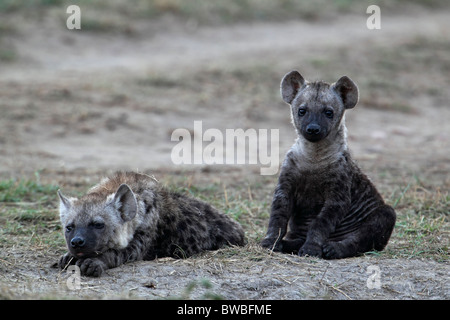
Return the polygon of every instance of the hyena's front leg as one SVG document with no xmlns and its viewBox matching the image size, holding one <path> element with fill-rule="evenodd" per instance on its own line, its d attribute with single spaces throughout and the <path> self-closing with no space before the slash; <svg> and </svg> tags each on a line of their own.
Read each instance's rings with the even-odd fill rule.
<svg viewBox="0 0 450 320">
<path fill-rule="evenodd" d="M 105 270 L 117 267 L 125 263 L 140 260 L 142 260 L 149 247 L 150 239 L 144 232 L 137 231 L 135 236 L 129 243 L 127 247 L 121 250 L 110 249 L 102 253 L 98 256 L 77 261 L 76 263 L 80 268 L 81 274 L 87 276 L 99 277 Z"/>
<path fill-rule="evenodd" d="M 58 262 L 56 263 L 55 263 L 54 267 L 56 267 L 56 266 L 63 270 L 64 269 L 65 269 L 70 265 L 74 265 L 77 261 L 78 260 L 74 257 L 68 252 L 66 254 L 62 255 Z"/>
<path fill-rule="evenodd" d="M 119 266 L 126 262 L 124 258 L 125 255 L 119 250 L 110 249 L 94 257 L 89 257 L 84 259 L 80 259 L 76 260 L 75 264 L 80 268 L 81 275 L 86 276 L 99 277 L 103 274 L 105 270 Z"/>
<path fill-rule="evenodd" d="M 92 258 L 80 259 L 75 257 L 69 252 L 63 255 L 62 255 L 58 262 L 53 267 L 58 267 L 62 270 L 66 269 L 71 265 L 75 265 L 79 267 L 81 275 L 99 277 L 107 267 L 105 263 L 100 258 L 96 257 Z"/>
<path fill-rule="evenodd" d="M 87 259 L 79 260 L 77 261 L 76 265 L 80 267 L 80 271 L 81 275 L 88 276 L 97 277 L 101 276 L 104 271 L 108 268 L 105 262 L 100 258 L 85 258 Z"/>
<path fill-rule="evenodd" d="M 287 232 L 287 226 L 291 215 L 293 199 L 290 193 L 290 185 L 286 183 L 279 183 L 275 191 L 271 207 L 271 213 L 267 232 L 266 236 L 261 243 L 262 247 L 275 251 L 283 251 L 283 244 L 282 240 Z M 279 181 L 282 181 L 281 175 Z"/>
</svg>

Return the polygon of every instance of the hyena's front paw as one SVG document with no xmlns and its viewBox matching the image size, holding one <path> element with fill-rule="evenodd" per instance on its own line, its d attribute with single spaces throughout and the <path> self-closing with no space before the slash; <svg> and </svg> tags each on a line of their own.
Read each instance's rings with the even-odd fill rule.
<svg viewBox="0 0 450 320">
<path fill-rule="evenodd" d="M 102 261 L 98 259 L 94 259 L 89 258 L 82 260 L 80 260 L 75 264 L 80 267 L 80 269 L 81 275 L 88 276 L 97 277 L 101 276 L 101 275 L 107 268 L 106 264 Z"/>
<path fill-rule="evenodd" d="M 261 245 L 263 247 L 276 252 L 281 252 L 282 250 L 282 242 L 276 238 L 275 239 L 271 238 L 266 238 L 262 240 Z"/>
<path fill-rule="evenodd" d="M 319 244 L 311 243 L 305 243 L 300 249 L 298 253 L 299 256 L 303 256 L 307 255 L 317 257 L 322 257 L 322 248 Z"/>
<path fill-rule="evenodd" d="M 340 248 L 338 244 L 334 242 L 327 242 L 323 245 L 322 250 L 323 248 L 323 257 L 326 259 L 338 259 L 342 257 L 342 253 Z"/>
<path fill-rule="evenodd" d="M 63 255 L 58 262 L 58 266 L 60 269 L 64 269 L 68 267 L 70 265 L 72 265 L 76 263 L 77 259 L 76 259 L 69 253 L 67 253 Z"/>
</svg>

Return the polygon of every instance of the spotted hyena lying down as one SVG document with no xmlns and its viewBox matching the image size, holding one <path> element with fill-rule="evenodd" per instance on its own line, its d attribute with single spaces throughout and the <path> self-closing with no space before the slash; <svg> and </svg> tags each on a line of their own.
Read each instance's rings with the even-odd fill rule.
<svg viewBox="0 0 450 320">
<path fill-rule="evenodd" d="M 167 190 L 154 179 L 146 175 L 129 172 L 121 172 L 104 180 L 93 188 L 85 195 L 79 198 L 66 197 L 58 191 L 60 202 L 60 218 L 62 223 L 69 252 L 62 256 L 58 264 L 61 269 L 71 263 L 80 266 L 81 274 L 89 276 L 100 276 L 104 270 L 116 267 L 126 262 L 140 260 L 151 260 L 157 257 L 167 257 L 184 258 L 205 250 L 214 250 L 227 245 L 244 245 L 244 232 L 239 224 L 223 214 L 207 203 Z"/>
</svg>

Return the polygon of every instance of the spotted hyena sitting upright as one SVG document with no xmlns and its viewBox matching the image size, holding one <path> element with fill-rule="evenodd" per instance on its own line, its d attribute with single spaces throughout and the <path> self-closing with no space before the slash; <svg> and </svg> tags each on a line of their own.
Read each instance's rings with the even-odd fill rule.
<svg viewBox="0 0 450 320">
<path fill-rule="evenodd" d="M 79 265 L 82 275 L 93 276 L 100 276 L 104 270 L 116 267 L 129 261 L 144 260 L 151 260 L 157 257 L 168 257 L 184 258 L 205 250 L 213 250 L 228 245 L 244 245 L 244 232 L 239 224 L 202 201 L 169 191 L 147 175 L 128 172 L 121 172 L 104 180 L 79 199 L 67 197 L 58 192 L 60 199 L 60 218 L 62 223 L 69 252 L 62 256 L 58 264 L 60 268 L 66 267 L 68 263 Z"/>
<path fill-rule="evenodd" d="M 281 83 L 282 100 L 291 105 L 292 121 L 299 137 L 287 154 L 282 166 L 277 186 L 274 193 L 267 235 L 262 242 L 262 246 L 273 250 L 322 257 L 329 259 L 351 257 L 374 249 L 381 250 L 386 246 L 394 226 L 396 218 L 393 208 L 385 204 L 375 187 L 352 159 L 347 148 L 346 129 L 343 113 L 357 104 L 358 98 L 358 88 L 350 78 L 344 76 L 332 85 L 322 82 L 307 82 L 296 70 L 286 74 Z"/>
</svg>

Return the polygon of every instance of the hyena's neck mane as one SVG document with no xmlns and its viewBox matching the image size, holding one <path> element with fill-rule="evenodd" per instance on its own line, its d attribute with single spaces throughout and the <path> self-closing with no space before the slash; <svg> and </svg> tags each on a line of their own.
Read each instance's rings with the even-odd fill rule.
<svg viewBox="0 0 450 320">
<path fill-rule="evenodd" d="M 105 198 L 115 193 L 121 184 L 126 184 L 136 193 L 140 193 L 141 190 L 157 184 L 157 180 L 152 176 L 144 174 L 132 172 L 117 172 L 115 175 L 102 179 L 100 183 L 94 186 L 89 190 L 87 195 L 100 198 Z"/>
</svg>

